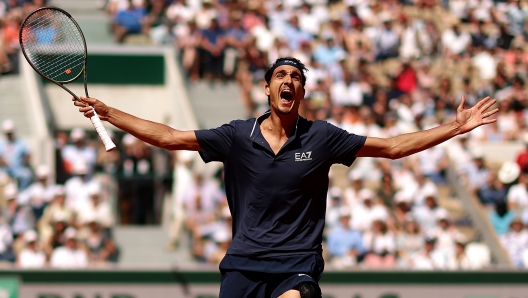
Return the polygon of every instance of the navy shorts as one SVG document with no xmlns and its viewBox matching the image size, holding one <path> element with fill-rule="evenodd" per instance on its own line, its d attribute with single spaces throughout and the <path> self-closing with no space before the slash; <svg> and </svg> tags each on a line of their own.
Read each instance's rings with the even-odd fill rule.
<svg viewBox="0 0 528 298">
<path fill-rule="evenodd" d="M 221 276 L 220 298 L 240 298 L 244 297 L 261 298 L 275 298 L 279 296 L 303 282 L 311 282 L 318 286 L 318 282 L 324 269 L 324 260 L 320 255 L 314 254 L 307 254 L 305 255 L 290 255 L 274 257 L 258 258 L 254 258 L 232 255 L 226 255 L 219 265 Z"/>
</svg>

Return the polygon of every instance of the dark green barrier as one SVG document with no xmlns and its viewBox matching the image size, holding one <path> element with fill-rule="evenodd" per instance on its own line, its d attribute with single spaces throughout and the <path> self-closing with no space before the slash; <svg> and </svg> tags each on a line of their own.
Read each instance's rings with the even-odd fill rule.
<svg viewBox="0 0 528 298">
<path fill-rule="evenodd" d="M 153 54 L 149 55 L 133 54 L 96 53 L 88 55 L 87 72 L 88 84 L 130 85 L 165 85 L 165 60 L 162 54 Z M 82 76 L 71 84 L 80 84 L 84 83 Z M 43 79 L 44 82 L 48 83 L 47 81 Z"/>
</svg>

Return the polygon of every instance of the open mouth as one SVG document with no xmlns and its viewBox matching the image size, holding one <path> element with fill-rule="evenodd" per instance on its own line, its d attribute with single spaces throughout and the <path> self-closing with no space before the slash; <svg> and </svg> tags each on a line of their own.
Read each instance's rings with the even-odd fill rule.
<svg viewBox="0 0 528 298">
<path fill-rule="evenodd" d="M 287 101 L 291 101 L 293 99 L 293 95 L 292 91 L 288 89 L 285 89 L 281 91 L 280 94 L 281 99 Z"/>
</svg>

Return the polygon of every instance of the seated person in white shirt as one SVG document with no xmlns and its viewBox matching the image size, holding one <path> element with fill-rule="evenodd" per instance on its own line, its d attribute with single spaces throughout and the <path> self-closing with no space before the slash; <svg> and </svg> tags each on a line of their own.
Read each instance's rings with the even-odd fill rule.
<svg viewBox="0 0 528 298">
<path fill-rule="evenodd" d="M 49 182 L 50 171 L 48 167 L 44 165 L 40 165 L 36 170 L 35 174 L 37 181 L 31 184 L 27 189 L 20 193 L 17 199 L 20 205 L 30 205 L 34 215 L 35 220 L 39 220 L 41 217 L 47 204 L 53 199 L 56 185 Z"/>
<path fill-rule="evenodd" d="M 47 262 L 45 253 L 43 251 L 39 246 L 38 241 L 38 237 L 37 233 L 33 230 L 28 230 L 23 234 L 23 238 L 27 246 L 21 251 L 17 257 L 16 262 L 17 265 L 22 268 L 41 268 L 45 267 Z"/>
<path fill-rule="evenodd" d="M 111 228 L 114 226 L 115 222 L 114 216 L 110 205 L 108 201 L 101 198 L 101 193 L 99 187 L 93 187 L 89 189 L 90 203 L 83 208 L 82 212 L 79 212 L 77 217 L 78 221 L 78 224 L 83 224 L 93 217 L 107 234 L 111 237 Z"/>
<path fill-rule="evenodd" d="M 77 237 L 77 231 L 73 228 L 69 227 L 64 233 L 66 240 L 65 246 L 58 247 L 52 253 L 50 261 L 50 265 L 55 268 L 73 269 L 76 268 L 86 268 L 88 265 L 88 257 L 87 253 L 81 246 L 78 242 Z"/>
<path fill-rule="evenodd" d="M 423 249 L 417 254 L 416 254 L 412 260 L 411 268 L 415 270 L 441 270 L 446 269 L 447 264 L 443 253 L 442 253 L 436 249 L 436 238 L 426 237 Z"/>
</svg>

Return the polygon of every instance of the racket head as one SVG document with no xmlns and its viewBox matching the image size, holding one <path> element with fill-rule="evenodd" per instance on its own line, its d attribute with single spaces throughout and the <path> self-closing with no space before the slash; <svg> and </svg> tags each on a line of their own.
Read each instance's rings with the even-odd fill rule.
<svg viewBox="0 0 528 298">
<path fill-rule="evenodd" d="M 87 51 L 85 38 L 79 26 L 69 13 L 59 8 L 53 7 L 42 7 L 32 12 L 24 19 L 19 32 L 19 40 L 22 52 L 25 58 L 35 71 L 48 80 L 55 83 L 62 84 L 70 83 L 80 77 L 85 70 L 87 58 Z"/>
</svg>

